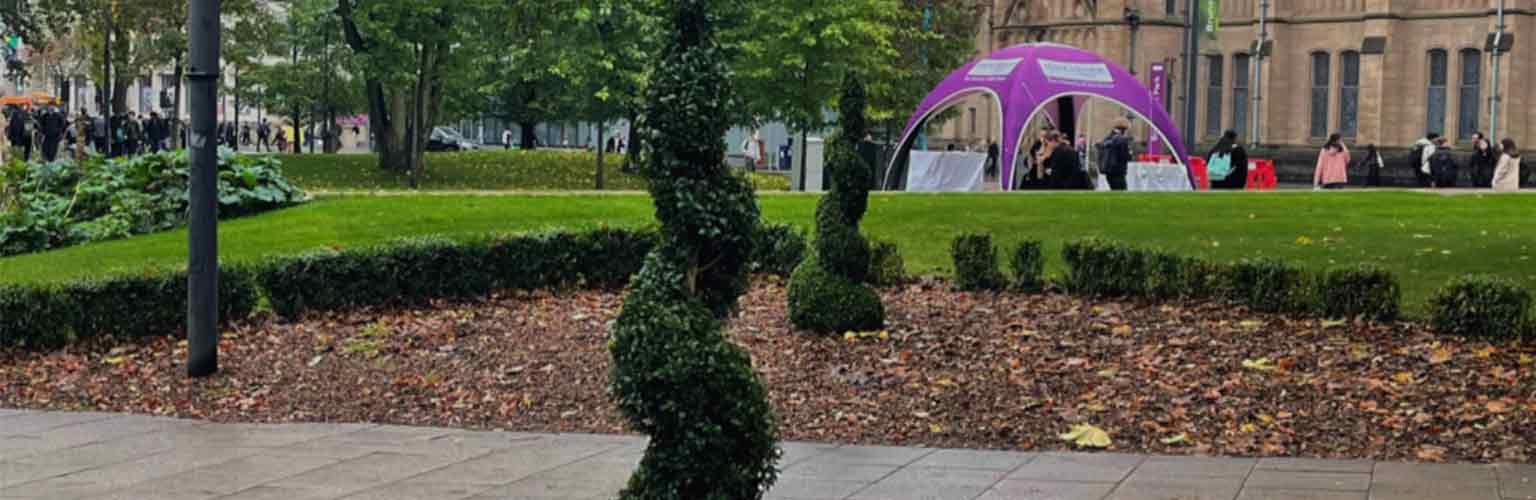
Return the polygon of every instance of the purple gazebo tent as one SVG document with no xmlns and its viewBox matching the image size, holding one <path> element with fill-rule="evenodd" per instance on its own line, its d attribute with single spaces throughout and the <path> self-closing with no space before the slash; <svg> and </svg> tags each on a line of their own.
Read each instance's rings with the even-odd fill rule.
<svg viewBox="0 0 1536 500">
<path fill-rule="evenodd" d="M 1057 121 L 1061 111 L 1056 104 L 1061 97 L 1072 97 L 1074 111 L 1079 111 L 1088 98 L 1095 97 L 1115 102 L 1150 125 L 1183 165 L 1190 165 L 1179 131 L 1162 106 L 1135 77 L 1119 66 L 1091 52 L 1060 44 L 1036 43 L 1005 48 L 959 68 L 929 93 L 909 120 L 897 152 L 903 153 L 911 147 L 919 127 L 940 111 L 971 95 L 988 94 L 999 107 L 1003 131 L 1000 154 L 1002 189 L 1013 190 L 1013 171 L 1024 142 L 1023 134 L 1029 118 L 1043 110 L 1048 111 L 1053 123 Z M 905 154 L 897 154 L 893 157 L 884 186 L 892 187 L 891 178 Z M 1191 169 L 1188 175 L 1192 188 L 1198 185 Z"/>
</svg>

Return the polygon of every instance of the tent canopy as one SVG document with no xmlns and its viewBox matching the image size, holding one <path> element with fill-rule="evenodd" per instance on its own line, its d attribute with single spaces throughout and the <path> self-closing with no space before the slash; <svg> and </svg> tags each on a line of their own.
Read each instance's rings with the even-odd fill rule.
<svg viewBox="0 0 1536 500">
<path fill-rule="evenodd" d="M 933 115 L 971 95 L 988 93 L 999 108 L 1003 132 L 1000 150 L 1002 189 L 1011 191 L 1014 165 L 1023 148 L 1025 127 L 1032 116 L 1043 110 L 1048 111 L 1054 123 L 1062 115 L 1057 102 L 1064 97 L 1070 97 L 1074 108 L 1079 108 L 1091 97 L 1113 101 L 1151 125 L 1182 164 L 1188 166 L 1189 162 L 1180 133 L 1163 107 L 1137 79 L 1124 69 L 1094 53 L 1061 44 L 1036 43 L 1015 46 L 997 51 L 983 59 L 966 64 L 947 77 L 922 101 L 905 128 L 898 152 L 909 150 L 920 129 Z M 896 154 L 887 175 L 895 174 L 897 163 L 904 155 Z M 1191 170 L 1189 178 L 1193 187 L 1195 178 Z"/>
</svg>

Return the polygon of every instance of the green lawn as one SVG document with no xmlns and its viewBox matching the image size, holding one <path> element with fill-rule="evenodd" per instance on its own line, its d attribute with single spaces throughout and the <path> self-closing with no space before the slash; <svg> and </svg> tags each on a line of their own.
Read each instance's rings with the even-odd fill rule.
<svg viewBox="0 0 1536 500">
<path fill-rule="evenodd" d="M 1536 196 L 1442 196 L 1412 193 L 1071 194 L 939 195 L 876 194 L 863 229 L 878 238 L 897 242 L 912 273 L 949 273 L 948 243 L 954 235 L 968 231 L 990 231 L 1004 245 L 1026 238 L 1046 240 L 1052 271 L 1060 271 L 1059 246 L 1066 239 L 1096 235 L 1223 260 L 1261 256 L 1278 257 L 1316 269 L 1371 260 L 1395 271 L 1404 283 L 1406 301 L 1412 313 L 1432 289 L 1454 275 L 1464 273 L 1498 273 L 1536 290 Z M 439 234 L 461 237 L 493 232 L 559 227 L 632 226 L 650 223 L 652 208 L 647 197 L 635 195 L 513 195 L 509 196 L 403 195 L 327 197 L 297 208 L 222 223 L 221 254 L 227 260 L 244 261 L 323 246 L 359 246 L 408 235 Z M 75 247 L 47 253 L 0 259 L 0 282 L 28 282 L 62 280 L 103 273 L 128 272 L 150 266 L 179 266 L 186 256 L 184 229 L 123 240 Z M 817 197 L 785 194 L 761 197 L 766 218 L 809 227 Z"/>
<path fill-rule="evenodd" d="M 587 152 L 554 150 L 521 151 L 483 150 L 463 153 L 428 153 L 420 189 L 427 190 L 519 191 L 592 190 L 595 186 L 596 154 Z M 300 187 L 312 191 L 367 191 L 407 189 L 410 179 L 403 173 L 378 169 L 374 154 L 346 154 L 342 155 L 281 155 L 285 174 Z M 621 172 L 622 156 L 605 155 L 606 190 L 643 190 L 645 186 L 640 176 Z M 760 191 L 787 190 L 789 181 L 786 176 L 759 174 L 755 176 Z"/>
</svg>

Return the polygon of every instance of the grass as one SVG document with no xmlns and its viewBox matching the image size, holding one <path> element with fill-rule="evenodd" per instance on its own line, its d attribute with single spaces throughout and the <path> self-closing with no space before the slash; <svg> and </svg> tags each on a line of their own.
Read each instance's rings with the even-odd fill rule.
<svg viewBox="0 0 1536 500">
<path fill-rule="evenodd" d="M 929 195 L 876 194 L 862 229 L 872 236 L 897 243 L 912 273 L 950 274 L 949 242 L 962 231 L 990 231 L 1005 249 L 1026 237 L 1045 240 L 1050 272 L 1060 273 L 1060 243 L 1077 237 L 1100 236 L 1221 260 L 1266 256 L 1280 258 L 1314 269 L 1371 261 L 1394 271 L 1403 282 L 1407 309 L 1415 313 L 1431 291 L 1452 277 L 1466 273 L 1499 274 L 1536 290 L 1536 222 L 1536 196 L 1443 196 L 1414 193 L 1355 193 L 1330 193 Z M 357 196 L 326 197 L 301 207 L 221 223 L 221 254 L 226 261 L 251 261 L 266 255 L 291 253 L 322 246 L 360 246 L 411 235 L 434 234 L 463 238 L 486 233 L 558 227 L 635 226 L 652 223 L 653 209 L 648 198 L 637 195 L 580 195 L 447 196 L 443 195 Z M 97 274 L 131 272 L 150 266 L 183 266 L 186 253 L 186 231 L 168 232 L 0 260 L 0 282 L 59 281 Z M 781 194 L 761 197 L 765 218 L 810 227 L 816 196 Z"/>
<path fill-rule="evenodd" d="M 510 191 L 591 190 L 595 188 L 596 154 L 582 151 L 548 150 L 526 151 L 484 150 L 472 152 L 428 154 L 420 188 L 424 190 L 473 191 Z M 281 155 L 285 174 L 295 183 L 306 190 L 332 192 L 396 190 L 409 188 L 409 176 L 403 173 L 378 169 L 375 155 L 367 154 L 341 155 Z M 643 190 L 646 186 L 640 176 L 619 171 L 623 157 L 605 154 L 606 190 Z M 760 191 L 788 191 L 788 178 L 781 175 L 755 174 Z"/>
</svg>

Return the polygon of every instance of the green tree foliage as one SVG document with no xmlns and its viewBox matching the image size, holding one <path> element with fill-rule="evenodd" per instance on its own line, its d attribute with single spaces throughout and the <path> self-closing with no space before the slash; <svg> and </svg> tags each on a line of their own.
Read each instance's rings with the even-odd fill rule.
<svg viewBox="0 0 1536 500">
<path fill-rule="evenodd" d="M 796 327 L 822 332 L 876 329 L 884 323 L 884 311 L 878 295 L 866 284 L 871 254 L 869 243 L 859 231 L 859 224 L 867 208 L 869 191 L 872 184 L 872 169 L 858 150 L 869 130 L 865 114 L 866 96 L 863 84 L 851 72 L 845 79 L 839 105 L 841 130 L 831 145 L 828 165 L 831 187 L 819 202 L 816 215 L 816 235 L 813 257 L 806 260 L 792 276 L 788 289 L 789 317 Z"/>
<path fill-rule="evenodd" d="M 870 104 L 869 114 L 874 126 L 887 138 L 900 133 L 910 115 L 926 95 L 951 72 L 976 56 L 975 35 L 984 8 L 981 3 L 970 0 L 900 0 L 901 6 L 892 20 L 894 24 L 892 42 L 901 56 L 885 61 L 886 69 L 869 82 Z M 932 12 L 925 15 L 925 8 L 930 6 Z"/>
<path fill-rule="evenodd" d="M 674 0 L 670 6 L 671 27 L 639 124 L 646 137 L 642 173 L 648 178 L 662 237 L 631 284 L 632 289 L 612 330 L 609 345 L 613 361 L 611 393 L 634 429 L 650 435 L 649 447 L 621 497 L 629 499 L 759 499 L 776 478 L 778 426 L 764 386 L 753 371 L 749 354 L 726 339 L 723 323 L 747 285 L 747 270 L 759 213 L 753 191 L 745 180 L 732 175 L 720 160 L 725 152 L 722 137 L 730 122 L 728 111 L 736 104 L 723 53 L 714 36 L 711 0 Z"/>
<path fill-rule="evenodd" d="M 304 123 L 333 123 L 336 116 L 361 111 L 366 108 L 361 80 L 354 77 L 362 71 L 351 56 L 342 36 L 341 21 L 335 14 L 336 0 L 288 0 L 286 18 L 281 23 L 270 23 L 263 27 L 260 40 L 232 43 L 239 48 L 225 54 L 229 65 L 241 70 L 237 81 L 222 90 L 240 97 L 244 102 Z M 334 150 L 334 143 L 326 151 Z"/>
</svg>

